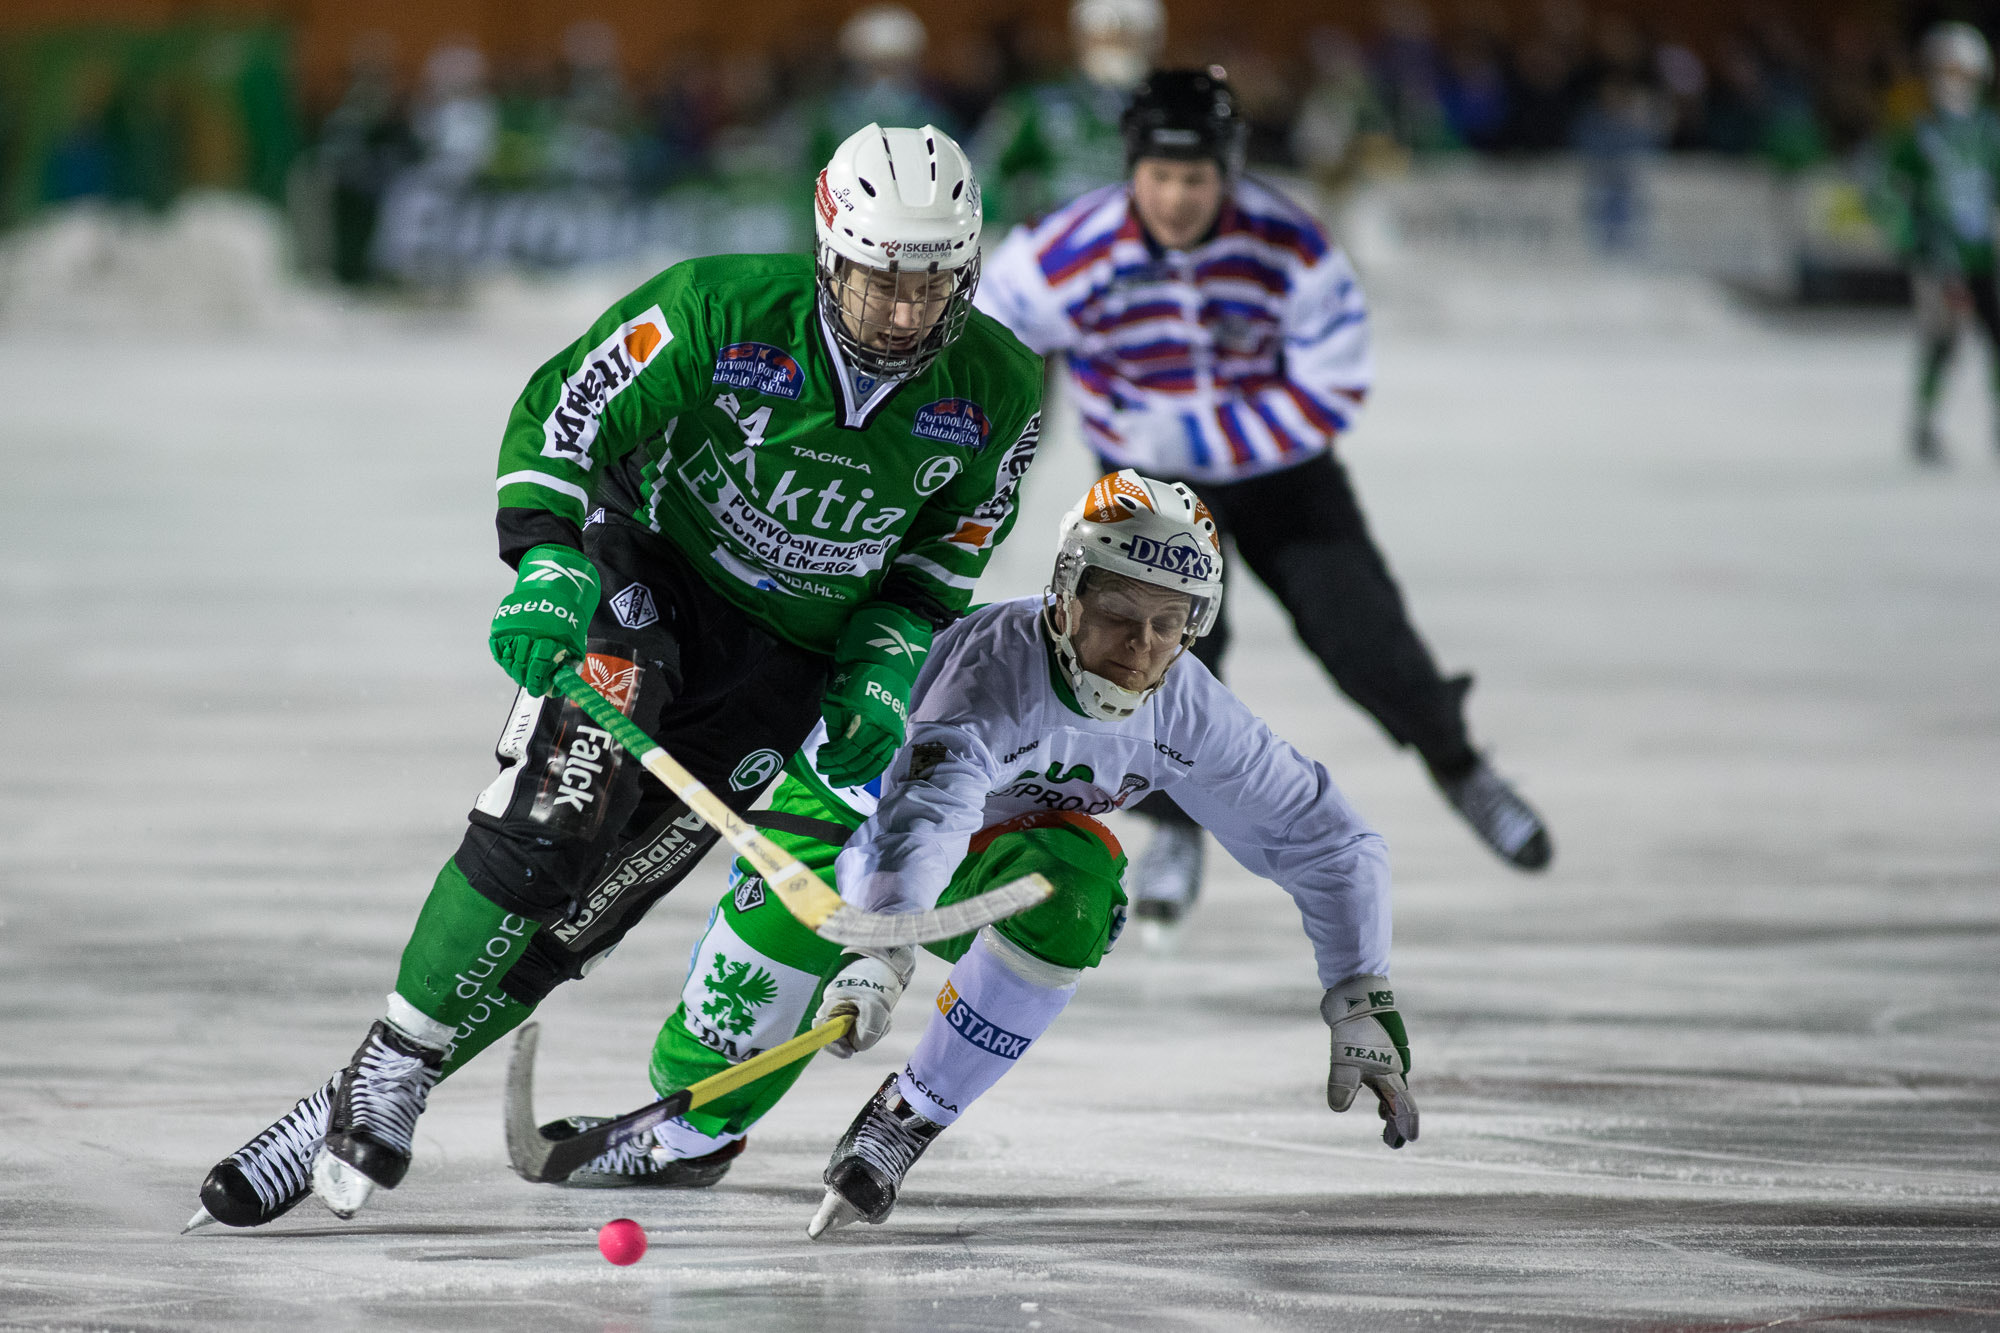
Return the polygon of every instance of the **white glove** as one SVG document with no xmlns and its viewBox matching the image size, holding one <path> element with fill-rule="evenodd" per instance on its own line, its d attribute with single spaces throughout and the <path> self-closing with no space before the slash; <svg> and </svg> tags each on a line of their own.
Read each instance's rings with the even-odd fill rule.
<svg viewBox="0 0 2000 1333">
<path fill-rule="evenodd" d="M 1405 1079 L 1410 1067 L 1408 1039 L 1387 977 L 1361 974 L 1325 991 L 1320 1012 L 1331 1029 L 1331 1061 L 1327 1089 L 1329 1108 L 1340 1113 L 1350 1108 L 1360 1087 L 1365 1085 L 1376 1094 L 1384 1127 L 1383 1140 L 1392 1150 L 1418 1138 L 1418 1111 Z"/>
<path fill-rule="evenodd" d="M 841 968 L 826 985 L 813 1025 L 824 1023 L 842 1010 L 854 1014 L 854 1023 L 847 1034 L 824 1047 L 829 1054 L 845 1059 L 876 1044 L 890 1029 L 892 1010 L 915 971 L 914 949 L 906 945 L 893 948 L 851 951 L 843 956 Z"/>
</svg>

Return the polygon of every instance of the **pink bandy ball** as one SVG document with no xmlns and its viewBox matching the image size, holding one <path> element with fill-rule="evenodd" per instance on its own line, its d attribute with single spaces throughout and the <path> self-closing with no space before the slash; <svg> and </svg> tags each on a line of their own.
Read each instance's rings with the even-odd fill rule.
<svg viewBox="0 0 2000 1333">
<path fill-rule="evenodd" d="M 638 1262 L 648 1249 L 646 1235 L 639 1223 L 629 1218 L 620 1218 L 605 1224 L 598 1233 L 598 1247 L 605 1258 L 614 1265 L 626 1266 Z"/>
</svg>

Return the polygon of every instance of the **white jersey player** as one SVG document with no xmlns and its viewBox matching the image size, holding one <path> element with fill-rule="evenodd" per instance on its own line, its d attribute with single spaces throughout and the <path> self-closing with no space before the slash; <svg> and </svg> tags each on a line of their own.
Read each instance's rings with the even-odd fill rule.
<svg viewBox="0 0 2000 1333">
<path fill-rule="evenodd" d="M 955 964 L 908 1065 L 887 1080 L 842 1139 L 825 1174 L 828 1194 L 810 1232 L 888 1217 L 904 1174 L 929 1142 L 1020 1060 L 1068 1003 L 1084 970 L 1098 963 L 1123 924 L 1122 852 L 1098 817 L 1153 791 L 1171 791 L 1247 869 L 1273 880 L 1296 900 L 1325 994 L 1320 1008 L 1333 1033 L 1329 1104 L 1344 1111 L 1364 1084 L 1376 1094 L 1391 1148 L 1417 1137 L 1418 1113 L 1407 1087 L 1408 1044 L 1389 984 L 1390 880 L 1384 843 L 1343 798 L 1324 767 L 1284 742 L 1185 651 L 1216 619 L 1223 585 L 1215 523 L 1187 486 L 1150 481 L 1129 470 L 1102 478 L 1067 517 L 1048 595 L 986 606 L 938 635 L 912 693 L 908 742 L 873 788 L 832 790 L 814 775 L 811 745 L 791 762 L 763 825 L 797 857 L 834 876 L 844 899 L 877 912 L 921 911 L 1033 871 L 1048 876 L 1056 890 L 1045 904 L 976 934 L 929 947 Z M 829 1049 L 844 1057 L 879 1040 L 914 966 L 909 950 L 846 954 L 796 926 L 741 863 L 695 955 L 681 1005 L 663 1028 L 650 1065 L 656 1088 L 682 1088 L 851 1006 L 855 1031 Z M 571 1183 L 709 1185 L 797 1074 L 797 1065 L 661 1128 L 655 1147 L 600 1158 Z"/>
</svg>

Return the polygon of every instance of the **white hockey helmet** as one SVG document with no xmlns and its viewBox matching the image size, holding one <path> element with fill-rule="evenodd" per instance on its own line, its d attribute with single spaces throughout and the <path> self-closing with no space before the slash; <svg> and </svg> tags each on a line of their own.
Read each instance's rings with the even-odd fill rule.
<svg viewBox="0 0 2000 1333">
<path fill-rule="evenodd" d="M 1981 84 L 1988 82 L 1993 74 L 1993 61 L 1990 46 L 1978 28 L 1961 21 L 1947 21 L 1936 24 L 1925 33 L 1921 47 L 1923 64 L 1931 73 L 1952 72 Z"/>
<path fill-rule="evenodd" d="M 867 6 L 850 17 L 838 32 L 841 56 L 859 65 L 910 65 L 920 60 L 927 45 L 927 29 L 917 14 L 902 4 L 885 3 Z"/>
<path fill-rule="evenodd" d="M 1160 0 L 1074 0 L 1070 10 L 1070 22 L 1079 62 L 1086 76 L 1095 84 L 1123 90 L 1138 84 L 1151 66 L 1163 44 L 1166 16 Z"/>
<path fill-rule="evenodd" d="M 1218 529 L 1206 505 L 1183 483 L 1152 480 L 1128 468 L 1102 477 L 1062 519 L 1056 562 L 1043 615 L 1060 665 L 1080 705 L 1091 716 L 1114 721 L 1130 717 L 1159 687 L 1160 681 L 1143 690 L 1130 690 L 1083 668 L 1073 644 L 1068 608 L 1084 589 L 1090 570 L 1100 570 L 1189 595 L 1190 607 L 1181 647 L 1183 651 L 1214 625 L 1223 594 L 1223 564 Z"/>
<path fill-rule="evenodd" d="M 969 161 L 957 143 L 936 127 L 886 128 L 872 123 L 843 142 L 819 176 L 815 192 L 816 265 L 822 311 L 845 356 L 859 369 L 886 378 L 921 374 L 964 330 L 979 272 L 980 192 Z M 907 308 L 921 303 L 892 299 L 896 274 L 952 275 L 947 290 L 936 296 L 937 312 L 912 329 Z M 887 285 L 869 280 L 879 274 L 893 275 Z"/>
</svg>

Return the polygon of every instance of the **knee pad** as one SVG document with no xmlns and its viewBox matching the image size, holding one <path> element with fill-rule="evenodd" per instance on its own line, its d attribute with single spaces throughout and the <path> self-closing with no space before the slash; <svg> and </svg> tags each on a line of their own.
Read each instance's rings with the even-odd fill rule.
<svg viewBox="0 0 2000 1333">
<path fill-rule="evenodd" d="M 454 858 L 474 890 L 501 908 L 547 926 L 566 920 L 574 909 L 575 897 L 595 855 L 592 845 L 576 840 L 558 840 L 538 835 L 517 824 L 491 819 L 475 813 Z"/>
<path fill-rule="evenodd" d="M 986 928 L 1011 948 L 1044 965 L 1078 973 L 1097 964 L 1109 948 L 1122 921 L 1126 899 L 1108 854 L 1100 874 L 1078 867 L 1065 867 L 1049 875 L 1057 886 L 1051 898 L 1035 908 Z"/>
</svg>

